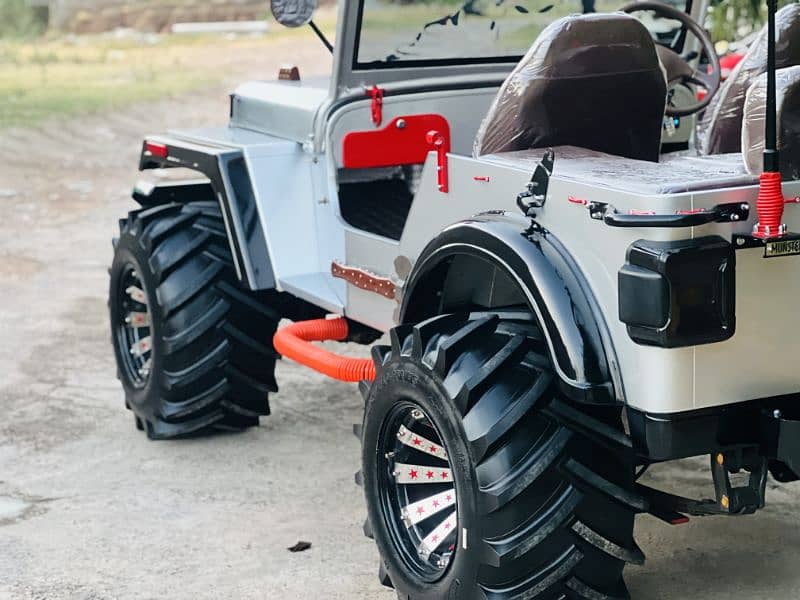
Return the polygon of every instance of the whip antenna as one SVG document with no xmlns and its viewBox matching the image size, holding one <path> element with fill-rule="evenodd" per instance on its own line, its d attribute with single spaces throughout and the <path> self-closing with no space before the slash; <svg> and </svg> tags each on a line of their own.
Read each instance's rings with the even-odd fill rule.
<svg viewBox="0 0 800 600">
<path fill-rule="evenodd" d="M 780 157 L 778 147 L 777 128 L 776 67 L 776 22 L 777 0 L 767 0 L 768 15 L 767 66 L 767 96 L 765 122 L 764 169 L 760 179 L 760 186 L 757 203 L 758 222 L 753 233 L 755 237 L 766 239 L 784 236 L 788 230 L 782 222 L 785 201 L 782 191 L 782 179 L 780 171 Z"/>
<path fill-rule="evenodd" d="M 766 128 L 765 135 L 764 166 L 764 172 L 780 172 L 780 158 L 777 143 L 777 113 L 776 90 L 776 22 L 777 0 L 767 0 L 768 14 L 768 32 L 767 89 L 766 115 L 765 124 Z"/>
</svg>

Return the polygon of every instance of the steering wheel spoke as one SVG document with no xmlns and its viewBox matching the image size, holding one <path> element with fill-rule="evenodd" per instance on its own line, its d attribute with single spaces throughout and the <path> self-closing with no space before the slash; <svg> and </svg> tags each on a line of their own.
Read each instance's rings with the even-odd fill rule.
<svg viewBox="0 0 800 600">
<path fill-rule="evenodd" d="M 685 77 L 683 80 L 684 83 L 697 86 L 709 91 L 713 90 L 715 85 L 715 80 L 713 76 L 699 70 L 694 72 L 691 76 Z"/>
</svg>

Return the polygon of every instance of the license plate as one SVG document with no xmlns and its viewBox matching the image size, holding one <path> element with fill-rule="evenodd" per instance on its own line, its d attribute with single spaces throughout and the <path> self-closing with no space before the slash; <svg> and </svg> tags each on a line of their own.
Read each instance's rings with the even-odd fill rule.
<svg viewBox="0 0 800 600">
<path fill-rule="evenodd" d="M 767 241 L 765 249 L 765 257 L 768 258 L 785 256 L 800 255 L 800 239 L 789 239 L 785 240 Z"/>
</svg>

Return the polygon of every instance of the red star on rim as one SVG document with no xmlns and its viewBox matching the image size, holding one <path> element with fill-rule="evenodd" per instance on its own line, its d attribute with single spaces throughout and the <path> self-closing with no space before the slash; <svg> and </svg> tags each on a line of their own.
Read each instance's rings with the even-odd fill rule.
<svg viewBox="0 0 800 600">
<path fill-rule="evenodd" d="M 438 508 L 439 506 L 439 501 L 437 500 L 433 500 L 433 504 L 432 502 L 434 508 Z"/>
<path fill-rule="evenodd" d="M 422 440 L 418 438 L 416 438 L 413 440 L 413 444 L 419 446 L 422 444 Z"/>
<path fill-rule="evenodd" d="M 445 525 L 445 529 L 450 529 L 451 525 L 450 522 L 446 522 Z"/>
<path fill-rule="evenodd" d="M 449 475 L 447 471 L 443 471 L 441 474 L 441 476 L 444 480 L 445 479 L 449 477 Z"/>
<path fill-rule="evenodd" d="M 433 479 L 435 474 L 434 473 L 433 471 L 428 471 L 426 474 L 427 478 L 429 479 Z"/>
<path fill-rule="evenodd" d="M 446 497 L 446 499 L 448 502 L 452 501 L 452 496 L 448 494 Z"/>
<path fill-rule="evenodd" d="M 410 478 L 412 479 L 416 479 L 418 476 L 418 472 L 415 470 L 411 470 L 409 474 Z"/>
<path fill-rule="evenodd" d="M 417 513 L 420 515 L 424 514 L 425 511 L 423 507 L 420 506 L 419 508 L 418 506 Z"/>
<path fill-rule="evenodd" d="M 436 453 L 437 451 L 437 447 L 435 446 L 431 446 L 430 449 L 431 452 Z"/>
<path fill-rule="evenodd" d="M 432 539 L 432 543 L 433 541 L 434 543 L 439 541 L 439 537 L 438 535 L 434 535 Z"/>
</svg>

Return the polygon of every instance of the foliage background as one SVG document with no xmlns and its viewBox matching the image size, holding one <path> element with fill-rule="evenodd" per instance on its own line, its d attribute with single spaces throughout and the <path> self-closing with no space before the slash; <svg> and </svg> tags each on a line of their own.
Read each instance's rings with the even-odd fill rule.
<svg viewBox="0 0 800 600">
<path fill-rule="evenodd" d="M 762 0 L 712 0 L 706 25 L 711 32 L 715 41 L 727 40 L 732 41 L 741 39 L 760 29 L 766 21 L 766 2 Z M 791 4 L 795 0 L 779 0 L 779 7 Z"/>
<path fill-rule="evenodd" d="M 43 32 L 46 26 L 46 15 L 43 11 L 33 8 L 27 4 L 26 0 L 0 0 L 0 37 L 27 37 L 39 34 Z"/>
<path fill-rule="evenodd" d="M 766 15 L 766 0 L 712 0 L 706 25 L 716 41 L 724 40 L 731 41 L 742 39 L 763 26 Z M 46 14 L 43 10 L 29 6 L 26 0 L 0 0 L 0 37 L 31 37 L 42 33 L 46 27 Z M 464 0 L 435 0 L 428 3 L 453 6 L 464 3 Z M 406 4 L 421 0 L 383 0 L 391 3 Z M 779 5 L 783 6 L 797 0 L 779 0 Z M 564 3 L 575 3 L 578 11 L 578 0 L 560 0 Z M 127 2 L 132 7 L 143 2 Z M 330 0 L 325 0 L 322 4 L 331 4 Z M 544 5 L 549 2 L 543 0 Z"/>
</svg>

